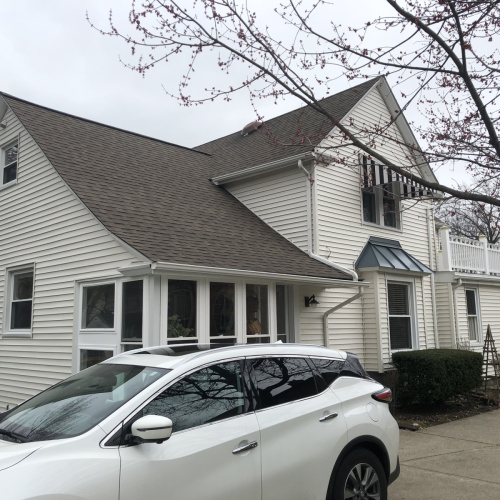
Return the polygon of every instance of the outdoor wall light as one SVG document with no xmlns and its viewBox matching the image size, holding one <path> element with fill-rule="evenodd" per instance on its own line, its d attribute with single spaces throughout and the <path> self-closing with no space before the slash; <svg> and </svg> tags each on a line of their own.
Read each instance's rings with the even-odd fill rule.
<svg viewBox="0 0 500 500">
<path fill-rule="evenodd" d="M 312 297 L 305 297 L 305 307 L 309 307 L 316 308 L 319 303 L 315 298 L 315 295 L 310 296 Z"/>
</svg>

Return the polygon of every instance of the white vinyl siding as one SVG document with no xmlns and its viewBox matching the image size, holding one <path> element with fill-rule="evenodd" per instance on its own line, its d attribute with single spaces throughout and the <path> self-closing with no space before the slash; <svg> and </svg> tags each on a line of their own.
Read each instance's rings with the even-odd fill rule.
<svg viewBox="0 0 500 500">
<path fill-rule="evenodd" d="M 317 166 L 315 184 L 317 211 L 316 220 L 318 231 L 316 237 L 319 242 L 318 254 L 352 270 L 356 260 L 370 236 L 398 240 L 406 251 L 427 266 L 431 267 L 428 238 L 427 209 L 430 205 L 429 201 L 402 200 L 401 229 L 388 228 L 363 222 L 358 149 L 350 148 L 352 154 L 345 153 L 352 164 L 352 168 L 333 164 Z M 385 279 L 382 273 L 376 285 L 373 273 L 364 273 L 363 277 L 377 290 L 377 295 L 373 296 L 368 291 L 363 299 L 366 305 L 371 304 L 363 310 L 365 332 L 369 337 L 373 335 L 373 320 L 376 322 L 381 341 L 384 365 L 388 368 L 390 360 L 389 338 L 385 292 Z M 429 276 L 415 278 L 414 286 L 417 309 L 416 317 L 420 348 L 431 348 L 435 346 L 433 320 L 431 281 Z M 351 117 L 355 123 L 366 123 L 375 126 L 390 119 L 385 103 L 377 89 L 373 89 L 344 120 L 347 125 Z M 407 164 L 406 151 L 392 142 L 377 145 L 377 151 L 389 157 L 397 164 Z M 339 141 L 338 135 L 324 140 L 324 147 L 337 145 Z M 345 328 L 358 323 L 358 318 L 354 316 L 346 318 L 347 324 Z M 397 140 L 404 141 L 396 126 L 392 124 L 391 128 Z M 379 303 L 378 309 L 374 306 L 377 299 Z M 369 366 L 376 364 L 373 358 Z"/>
<path fill-rule="evenodd" d="M 0 143 L 4 143 L 19 135 L 19 164 L 17 184 L 0 192 L 0 234 L 2 251 L 0 258 L 0 324 L 3 324 L 3 312 L 5 308 L 5 276 L 6 268 L 34 263 L 36 271 L 34 284 L 32 338 L 0 337 L 0 411 L 5 410 L 7 404 L 17 404 L 72 373 L 72 365 L 75 306 L 75 279 L 91 279 L 116 275 L 119 267 L 140 261 L 136 257 L 127 252 L 103 227 L 65 184 L 38 147 L 9 109 L 6 116 L 9 127 L 0 131 Z"/>
<path fill-rule="evenodd" d="M 226 185 L 228 191 L 270 226 L 301 249 L 307 250 L 307 196 L 308 182 L 303 172 L 296 167 L 285 169 L 281 169 L 274 173 Z"/>
</svg>

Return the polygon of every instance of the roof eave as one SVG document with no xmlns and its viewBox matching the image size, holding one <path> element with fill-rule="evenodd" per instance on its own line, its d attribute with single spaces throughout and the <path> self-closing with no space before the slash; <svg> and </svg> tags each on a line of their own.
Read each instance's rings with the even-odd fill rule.
<svg viewBox="0 0 500 500">
<path fill-rule="evenodd" d="M 174 274 L 178 273 L 184 276 L 226 276 L 234 278 L 240 278 L 266 280 L 284 283 L 317 286 L 325 288 L 346 288 L 363 286 L 367 286 L 370 284 L 349 279 L 340 279 L 320 277 L 257 271 L 239 269 L 221 268 L 164 262 L 155 262 L 150 265 L 146 264 L 132 265 L 117 269 L 121 274 L 131 277 L 150 275 Z"/>
<path fill-rule="evenodd" d="M 299 160 L 305 161 L 309 160 L 313 161 L 315 157 L 313 151 L 309 151 L 296 155 L 284 158 L 271 162 L 255 166 L 242 170 L 214 177 L 210 180 L 216 185 L 224 185 L 232 182 L 244 180 L 284 168 L 292 166 L 297 164 Z"/>
</svg>

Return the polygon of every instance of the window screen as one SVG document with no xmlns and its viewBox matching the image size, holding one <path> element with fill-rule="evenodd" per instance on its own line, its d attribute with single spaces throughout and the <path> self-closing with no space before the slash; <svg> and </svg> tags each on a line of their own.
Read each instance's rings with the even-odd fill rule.
<svg viewBox="0 0 500 500">
<path fill-rule="evenodd" d="M 252 361 L 252 365 L 256 383 L 256 387 L 260 400 L 260 408 L 266 408 L 312 396 L 318 393 L 314 376 L 312 371 L 307 361 L 302 358 L 261 358 Z"/>
</svg>

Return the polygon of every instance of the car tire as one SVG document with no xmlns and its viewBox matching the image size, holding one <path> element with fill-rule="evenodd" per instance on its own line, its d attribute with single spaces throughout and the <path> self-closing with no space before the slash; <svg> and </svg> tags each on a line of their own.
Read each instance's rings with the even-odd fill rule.
<svg viewBox="0 0 500 500">
<path fill-rule="evenodd" d="M 347 498 L 355 500 L 387 500 L 387 482 L 386 475 L 380 461 L 371 451 L 361 448 L 352 451 L 345 457 L 339 467 L 334 481 L 333 492 L 331 500 L 343 500 Z"/>
</svg>

